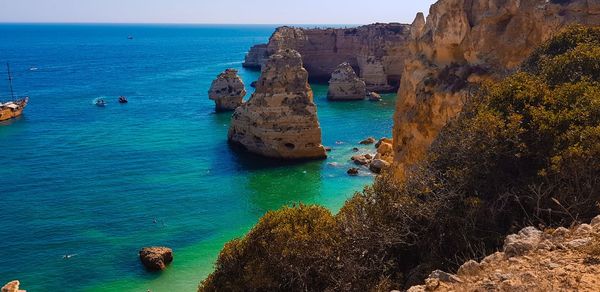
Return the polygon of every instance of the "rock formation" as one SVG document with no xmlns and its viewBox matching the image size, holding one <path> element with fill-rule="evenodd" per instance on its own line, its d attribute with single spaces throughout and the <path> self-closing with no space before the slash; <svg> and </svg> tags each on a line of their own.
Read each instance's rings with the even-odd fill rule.
<svg viewBox="0 0 600 292">
<path fill-rule="evenodd" d="M 423 14 L 418 14 L 410 29 L 409 56 L 405 59 L 395 117 L 394 135 L 395 161 L 401 174 L 408 167 L 420 159 L 443 126 L 461 111 L 464 99 L 468 92 L 471 84 L 486 79 L 498 78 L 516 68 L 532 51 L 536 47 L 566 25 L 574 23 L 593 25 L 600 25 L 600 3 L 595 0 L 578 0 L 562 1 L 532 0 L 528 1 L 510 0 L 441 0 L 432 6 L 426 22 Z"/>
<path fill-rule="evenodd" d="M 139 256 L 142 263 L 147 269 L 155 271 L 164 270 L 173 260 L 173 254 L 171 249 L 166 247 L 148 247 L 140 249 Z"/>
<path fill-rule="evenodd" d="M 213 81 L 209 91 L 209 98 L 215 101 L 217 111 L 233 111 L 243 103 L 243 98 L 246 94 L 246 92 L 243 81 L 238 75 L 238 71 L 234 69 L 227 69 L 222 73 Z"/>
<path fill-rule="evenodd" d="M 371 91 L 367 93 L 367 98 L 371 101 L 381 101 L 383 100 L 380 94 Z"/>
<path fill-rule="evenodd" d="M 18 280 L 13 280 L 15 281 L 12 281 L 3 286 L 0 291 L 3 292 L 26 292 L 25 290 L 21 290 L 19 289 L 20 283 Z"/>
<path fill-rule="evenodd" d="M 338 68 L 333 72 L 329 82 L 328 99 L 333 100 L 364 100 L 366 96 L 366 84 L 356 74 L 354 70 L 349 63 L 345 62 L 338 66 Z"/>
<path fill-rule="evenodd" d="M 303 67 L 302 60 L 300 54 L 293 50 L 284 50 L 271 56 L 263 68 L 260 79 L 258 80 L 256 90 L 248 102 L 238 108 L 233 115 L 228 137 L 231 143 L 243 146 L 247 151 L 267 157 L 286 159 L 317 159 L 326 157 L 326 151 L 321 141 L 321 130 L 317 115 L 316 106 L 313 101 L 313 93 L 308 83 L 308 73 Z"/>
<path fill-rule="evenodd" d="M 279 27 L 271 37 L 268 44 L 255 46 L 250 51 L 246 59 L 246 66 L 255 67 L 265 63 L 266 56 L 271 55 L 282 49 L 293 49 L 299 52 L 302 56 L 305 67 L 308 71 L 311 79 L 326 82 L 340 63 L 347 62 L 356 69 L 360 77 L 365 81 L 368 90 L 384 92 L 395 91 L 399 83 L 402 72 L 404 60 L 408 53 L 407 47 L 405 45 L 410 33 L 409 25 L 391 23 L 389 24 L 373 24 L 355 28 L 339 29 L 306 29 L 287 27 Z M 261 56 L 265 56 L 263 60 L 259 60 Z"/>
<path fill-rule="evenodd" d="M 243 63 L 243 67 L 250 68 L 259 69 L 265 64 L 268 59 L 269 55 L 267 52 L 267 44 L 259 44 L 252 47 L 247 54 Z"/>
<path fill-rule="evenodd" d="M 412 287 L 408 291 L 413 292 L 436 291 L 440 292 L 453 291 L 590 291 L 597 291 L 600 286 L 600 216 L 594 219 L 591 224 L 583 224 L 570 229 L 560 228 L 543 232 L 533 227 L 529 227 L 522 230 L 518 234 L 510 235 L 506 238 L 503 252 L 498 252 L 487 257 L 482 262 L 469 261 L 461 266 L 456 275 L 451 274 L 440 271 L 434 271 L 426 281 L 425 285 Z"/>
</svg>

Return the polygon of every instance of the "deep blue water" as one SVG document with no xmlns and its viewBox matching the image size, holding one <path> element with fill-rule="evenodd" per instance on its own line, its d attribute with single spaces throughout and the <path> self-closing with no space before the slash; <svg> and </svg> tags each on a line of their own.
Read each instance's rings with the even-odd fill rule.
<svg viewBox="0 0 600 292">
<path fill-rule="evenodd" d="M 0 269 L 0 283 L 17 279 L 29 291 L 195 291 L 197 284 L 211 271 L 214 260 L 225 242 L 244 233 L 266 212 L 294 202 L 319 203 L 336 211 L 355 191 L 372 182 L 372 176 L 348 177 L 345 172 L 351 165 L 349 159 L 357 142 L 368 136 L 390 136 L 395 96 L 389 94 L 382 103 L 363 102 L 331 103 L 326 100 L 326 85 L 313 84 L 325 145 L 334 147 L 328 160 L 288 165 L 276 164 L 232 151 L 225 142 L 230 113 L 215 114 L 207 93 L 212 79 L 227 67 L 237 68 L 247 85 L 257 79 L 260 73 L 240 68 L 243 58 L 250 45 L 266 41 L 275 27 L 267 26 L 99 25 L 6 25 L 0 25 L 0 62 L 11 62 L 16 92 L 32 97 L 23 117 L 0 124 Z M 166 245 L 175 250 L 175 263 L 164 273 L 147 273 L 138 262 L 137 251 L 141 246 Z M 101 96 L 109 102 L 107 108 L 97 108 L 92 102 Z M 115 99 L 125 94 L 131 103 L 121 106 Z M 1 84 L 0 101 L 8 96 L 8 87 Z M 74 254 L 69 260 L 62 259 L 64 254 Z"/>
</svg>

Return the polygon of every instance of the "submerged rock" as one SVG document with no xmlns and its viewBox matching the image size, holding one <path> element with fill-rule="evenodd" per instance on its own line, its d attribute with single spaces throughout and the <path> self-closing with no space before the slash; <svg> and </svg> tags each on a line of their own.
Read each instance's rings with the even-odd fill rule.
<svg viewBox="0 0 600 292">
<path fill-rule="evenodd" d="M 351 176 L 355 176 L 359 175 L 359 169 L 357 168 L 350 168 L 347 172 L 347 174 Z"/>
<path fill-rule="evenodd" d="M 234 69 L 227 69 L 222 73 L 213 81 L 209 91 L 209 98 L 215 101 L 217 111 L 233 111 L 243 103 L 243 97 L 247 94 L 243 81 L 238 75 L 238 71 Z"/>
<path fill-rule="evenodd" d="M 374 139 L 376 138 L 370 137 L 360 142 L 361 145 L 369 145 L 373 144 L 378 140 Z"/>
<path fill-rule="evenodd" d="M 290 159 L 321 159 L 326 157 L 326 150 L 322 144 L 321 131 L 318 119 L 316 106 L 313 101 L 313 93 L 308 83 L 308 73 L 303 67 L 302 60 L 300 54 L 293 50 L 285 50 L 271 56 L 263 68 L 261 76 L 257 83 L 256 91 L 248 102 L 237 108 L 233 115 L 228 137 L 230 143 L 241 146 L 250 152 L 271 158 Z"/>
<path fill-rule="evenodd" d="M 365 98 L 366 90 L 366 83 L 359 78 L 350 64 L 345 62 L 339 65 L 335 71 L 332 74 L 329 84 L 328 99 L 333 100 L 362 100 Z"/>
<path fill-rule="evenodd" d="M 156 271 L 159 270 L 164 270 L 173 260 L 173 256 L 172 249 L 165 247 L 148 247 L 140 249 L 139 256 L 142 263 L 147 269 Z"/>
</svg>

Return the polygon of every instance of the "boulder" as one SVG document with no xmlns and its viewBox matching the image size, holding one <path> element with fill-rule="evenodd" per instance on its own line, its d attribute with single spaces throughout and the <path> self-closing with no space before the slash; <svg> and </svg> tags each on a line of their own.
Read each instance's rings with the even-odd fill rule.
<svg viewBox="0 0 600 292">
<path fill-rule="evenodd" d="M 3 292 L 26 292 L 25 290 L 21 290 L 19 289 L 20 283 L 18 280 L 13 280 L 15 281 L 12 281 L 3 286 L 0 291 Z"/>
<path fill-rule="evenodd" d="M 259 155 L 271 158 L 284 159 L 322 159 L 327 157 L 326 151 L 322 143 L 321 130 L 318 119 L 316 106 L 313 100 L 313 93 L 308 83 L 308 73 L 303 67 L 302 60 L 300 54 L 293 50 L 284 50 L 271 56 L 263 68 L 260 78 L 257 83 L 256 91 L 248 101 L 236 109 L 233 115 L 228 135 L 228 139 L 231 144 L 240 146 L 247 151 Z"/>
<path fill-rule="evenodd" d="M 367 97 L 370 101 L 381 101 L 383 100 L 380 94 L 370 91 L 372 92 L 368 92 Z"/>
<path fill-rule="evenodd" d="M 537 249 L 539 244 L 541 241 L 543 233 L 539 230 L 533 227 L 526 227 L 517 234 L 513 234 L 506 237 L 504 245 L 504 252 L 508 257 L 519 256 L 523 255 L 529 252 Z"/>
<path fill-rule="evenodd" d="M 359 143 L 359 144 L 364 145 L 369 145 L 373 144 L 378 140 L 374 139 L 376 138 L 370 137 L 360 142 Z"/>
<path fill-rule="evenodd" d="M 357 168 L 350 168 L 347 172 L 347 174 L 351 176 L 355 176 L 359 175 L 359 169 Z"/>
<path fill-rule="evenodd" d="M 328 99 L 333 100 L 362 100 L 365 98 L 366 88 L 365 82 L 358 77 L 350 64 L 345 62 L 339 65 L 335 71 L 332 74 L 329 84 Z"/>
<path fill-rule="evenodd" d="M 160 270 L 164 270 L 173 260 L 173 256 L 172 249 L 165 247 L 144 247 L 139 252 L 139 256 L 142 263 L 147 269 L 156 271 Z"/>
<path fill-rule="evenodd" d="M 357 165 L 365 166 L 366 165 L 370 164 L 372 160 L 372 158 L 369 154 L 365 154 L 363 155 L 356 155 L 351 157 L 351 160 Z"/>
<path fill-rule="evenodd" d="M 373 173 L 380 174 L 383 170 L 387 169 L 390 165 L 390 163 L 384 160 L 380 159 L 375 159 L 370 163 L 369 168 Z"/>
<path fill-rule="evenodd" d="M 382 143 L 387 143 L 391 145 L 392 143 L 392 139 L 384 137 L 382 138 L 375 144 L 375 148 L 379 148 Z"/>
<path fill-rule="evenodd" d="M 234 69 L 227 69 L 222 73 L 213 81 L 209 91 L 209 98 L 215 101 L 217 111 L 233 111 L 243 103 L 243 99 L 246 94 L 246 92 L 243 81 L 238 75 L 238 71 Z"/>
</svg>

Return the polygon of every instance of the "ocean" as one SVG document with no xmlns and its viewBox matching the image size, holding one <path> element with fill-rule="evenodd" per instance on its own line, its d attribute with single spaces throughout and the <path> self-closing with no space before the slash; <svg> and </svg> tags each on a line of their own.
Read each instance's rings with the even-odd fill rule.
<svg viewBox="0 0 600 292">
<path fill-rule="evenodd" d="M 0 63 L 10 62 L 17 94 L 31 96 L 23 117 L 0 123 L 0 283 L 20 279 L 22 290 L 35 291 L 195 291 L 199 282 L 211 272 L 215 260 L 224 243 L 247 232 L 265 212 L 296 203 L 321 204 L 336 212 L 349 197 L 373 181 L 373 176 L 365 172 L 359 177 L 350 177 L 345 173 L 351 166 L 352 148 L 359 147 L 361 152 L 374 151 L 373 146 L 362 146 L 357 143 L 368 136 L 382 137 L 391 135 L 395 95 L 384 95 L 384 101 L 377 103 L 366 101 L 333 103 L 326 100 L 326 84 L 312 84 L 325 145 L 334 148 L 327 160 L 292 164 L 273 162 L 231 150 L 226 140 L 231 113 L 216 113 L 207 93 L 212 80 L 226 68 L 237 68 L 251 94 L 250 83 L 258 78 L 260 72 L 243 69 L 241 65 L 246 52 L 254 44 L 267 41 L 275 26 L 1 24 L 0 29 Z M 156 245 L 174 248 L 174 263 L 163 273 L 148 273 L 139 262 L 138 251 L 142 247 Z M 9 97 L 8 86 L 0 85 L 0 101 Z M 101 96 L 109 103 L 105 108 L 96 107 L 93 102 Z M 121 105 L 117 101 L 119 95 L 128 96 L 129 104 Z"/>
</svg>

